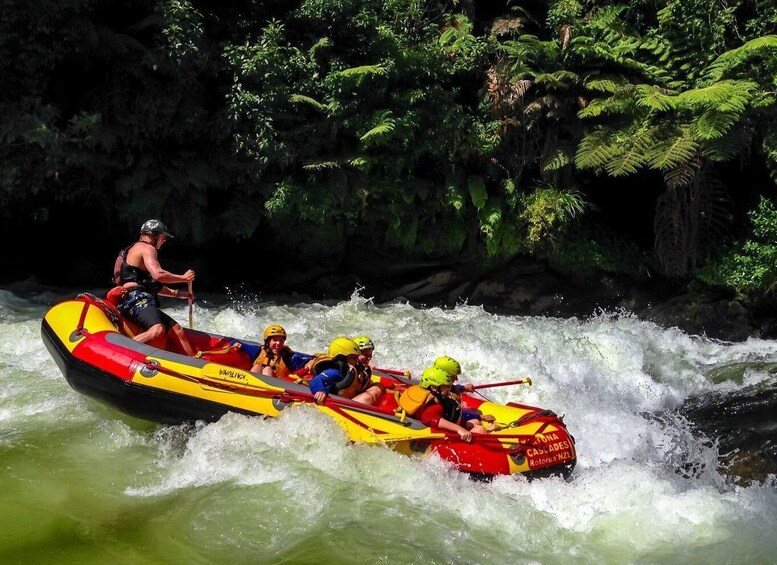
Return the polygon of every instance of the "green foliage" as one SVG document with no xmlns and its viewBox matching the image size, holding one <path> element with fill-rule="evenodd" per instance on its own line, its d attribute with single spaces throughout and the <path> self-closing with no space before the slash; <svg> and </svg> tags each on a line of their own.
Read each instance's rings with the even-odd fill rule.
<svg viewBox="0 0 777 565">
<path fill-rule="evenodd" d="M 763 58 L 774 58 L 774 52 L 777 48 L 777 36 L 773 35 L 768 35 L 753 39 L 736 48 L 730 50 L 723 53 L 706 68 L 705 73 L 704 80 L 711 82 L 719 81 L 728 74 L 756 57 Z"/>
<path fill-rule="evenodd" d="M 732 247 L 704 266 L 696 275 L 707 284 L 723 285 L 733 288 L 738 292 L 750 295 L 757 295 L 773 292 L 777 286 L 777 209 L 773 201 L 762 197 L 757 207 L 748 214 L 752 227 L 752 237 Z"/>
<path fill-rule="evenodd" d="M 575 191 L 563 191 L 550 186 L 543 186 L 536 189 L 522 198 L 522 209 L 518 217 L 518 221 L 524 235 L 523 244 L 528 250 L 535 252 L 542 252 L 552 248 L 560 234 L 564 233 L 574 218 L 584 211 L 584 202 L 581 195 Z"/>
<path fill-rule="evenodd" d="M 468 187 L 471 200 L 476 209 L 480 210 L 484 207 L 488 197 L 485 185 L 483 178 L 477 176 L 468 178 Z"/>
<path fill-rule="evenodd" d="M 508 257 L 521 252 L 545 256 L 563 243 L 588 200 L 598 198 L 593 175 L 634 179 L 634 186 L 645 186 L 644 179 L 662 178 L 667 191 L 658 197 L 654 224 L 656 253 L 668 272 L 682 277 L 705 257 L 711 242 L 724 234 L 729 200 L 740 198 L 741 187 L 723 187 L 718 170 L 742 162 L 766 166 L 777 183 L 777 9 L 769 2 L 669 0 L 660 4 L 631 0 L 606 3 L 574 0 L 474 10 L 470 3 L 406 0 L 304 0 L 294 4 L 240 0 L 225 6 L 182 0 L 116 0 L 112 16 L 91 0 L 38 1 L 33 9 L 11 2 L 0 19 L 0 160 L 0 218 L 11 232 L 30 217 L 38 227 L 73 223 L 71 210 L 85 210 L 99 228 L 121 231 L 150 215 L 161 215 L 191 242 L 222 236 L 234 240 L 264 239 L 265 230 L 292 232 L 299 245 L 313 239 L 339 257 L 354 234 L 368 234 L 412 255 Z M 589 264 L 616 269 L 592 246 L 579 249 Z M 769 191 L 772 187 L 753 185 L 750 192 Z"/>
<path fill-rule="evenodd" d="M 166 0 L 163 4 L 162 8 L 165 26 L 162 30 L 162 35 L 166 42 L 169 57 L 179 62 L 185 57 L 195 55 L 200 52 L 199 44 L 202 40 L 204 32 L 202 15 L 188 0 Z"/>
<path fill-rule="evenodd" d="M 618 235 L 612 233 L 601 227 L 597 230 L 587 229 L 565 234 L 550 252 L 547 260 L 550 267 L 561 273 L 583 278 L 602 273 L 621 275 L 625 274 L 637 278 L 643 274 L 649 258 L 646 253 L 631 242 Z"/>
<path fill-rule="evenodd" d="M 337 3 L 305 2 L 284 22 L 268 22 L 254 43 L 229 45 L 227 53 L 236 78 L 228 101 L 237 132 L 235 139 L 239 150 L 259 164 L 262 182 L 251 196 L 273 204 L 265 209 L 279 218 L 319 217 L 334 221 L 354 217 L 372 229 L 385 229 L 387 245 L 433 252 L 460 251 L 471 230 L 460 229 L 468 212 L 470 223 L 478 201 L 455 198 L 462 181 L 444 184 L 437 172 L 467 166 L 467 161 L 480 158 L 494 142 L 493 133 L 460 98 L 454 78 L 474 74 L 488 52 L 488 43 L 472 34 L 472 24 L 461 15 L 447 17 L 440 11 L 434 19 L 418 2 L 396 0 L 388 2 Z M 264 192 L 289 173 L 303 190 Z M 484 196 L 487 184 L 482 178 L 477 189 Z M 353 203 L 353 207 L 341 207 L 341 201 Z M 336 190 L 339 198 L 329 197 Z"/>
</svg>

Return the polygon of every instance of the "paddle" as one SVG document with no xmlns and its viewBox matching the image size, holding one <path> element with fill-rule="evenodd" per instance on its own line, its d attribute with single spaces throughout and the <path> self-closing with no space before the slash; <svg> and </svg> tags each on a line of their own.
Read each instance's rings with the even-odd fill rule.
<svg viewBox="0 0 777 565">
<path fill-rule="evenodd" d="M 403 370 L 386 369 L 374 367 L 373 370 L 386 375 L 392 378 L 398 382 L 404 384 L 413 384 L 410 371 L 406 370 L 402 371 Z"/>
<path fill-rule="evenodd" d="M 488 388 L 505 386 L 521 384 L 526 384 L 531 385 L 532 381 L 530 377 L 527 377 L 522 379 L 511 381 L 502 382 L 494 383 L 479 385 L 473 385 L 473 389 L 476 390 Z"/>
<path fill-rule="evenodd" d="M 189 328 L 192 329 L 193 327 L 193 302 L 194 298 L 193 293 L 193 282 L 189 280 L 188 285 L 188 295 L 189 313 L 188 311 L 189 317 Z"/>
<path fill-rule="evenodd" d="M 406 370 L 402 370 L 388 369 L 375 367 L 374 369 L 390 375 L 397 376 L 403 376 L 408 378 L 412 377 L 410 371 Z"/>
</svg>

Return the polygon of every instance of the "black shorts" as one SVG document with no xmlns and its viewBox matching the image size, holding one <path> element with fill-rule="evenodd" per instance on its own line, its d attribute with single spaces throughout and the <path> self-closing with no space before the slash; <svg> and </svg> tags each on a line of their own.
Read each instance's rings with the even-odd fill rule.
<svg viewBox="0 0 777 565">
<path fill-rule="evenodd" d="M 136 322 L 146 331 L 153 326 L 162 323 L 167 331 L 177 323 L 174 319 L 160 310 L 157 296 L 140 289 L 132 289 L 126 293 L 124 300 L 118 307 L 120 312 L 130 320 Z"/>
<path fill-rule="evenodd" d="M 148 305 L 140 310 L 136 315 L 135 320 L 142 327 L 146 330 L 155 325 L 160 323 L 164 324 L 165 330 L 170 330 L 177 322 L 170 316 L 164 312 L 156 305 Z"/>
</svg>

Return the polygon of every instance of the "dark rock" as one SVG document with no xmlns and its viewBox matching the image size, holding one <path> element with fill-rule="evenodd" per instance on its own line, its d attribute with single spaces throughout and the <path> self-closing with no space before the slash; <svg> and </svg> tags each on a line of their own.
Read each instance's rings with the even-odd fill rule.
<svg viewBox="0 0 777 565">
<path fill-rule="evenodd" d="M 699 292 L 680 295 L 635 313 L 642 318 L 652 321 L 663 327 L 677 326 L 687 333 L 729 341 L 742 341 L 753 335 L 755 328 L 752 317 L 746 307 L 741 303 L 731 298 L 716 296 L 707 292 Z"/>
<path fill-rule="evenodd" d="M 588 317 L 599 311 L 624 310 L 664 327 L 677 327 L 688 333 L 728 341 L 740 341 L 761 333 L 761 328 L 777 333 L 774 315 L 756 321 L 748 306 L 724 289 L 715 289 L 656 278 L 639 280 L 603 274 L 597 278 L 581 278 L 559 274 L 538 263 L 521 258 L 501 268 L 480 272 L 467 266 L 440 268 L 436 266 L 414 280 L 392 288 L 386 277 L 382 281 L 382 290 L 375 296 L 379 302 L 390 302 L 398 297 L 423 305 L 453 306 L 465 300 L 468 304 L 479 305 L 492 312 L 521 315 L 544 315 L 558 317 Z"/>
</svg>

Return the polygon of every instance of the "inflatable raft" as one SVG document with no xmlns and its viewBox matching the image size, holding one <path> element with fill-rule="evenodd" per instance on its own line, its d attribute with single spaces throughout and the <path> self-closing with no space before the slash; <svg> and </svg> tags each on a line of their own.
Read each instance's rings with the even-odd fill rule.
<svg viewBox="0 0 777 565">
<path fill-rule="evenodd" d="M 83 294 L 52 306 L 42 320 L 41 331 L 44 343 L 71 387 L 134 417 L 171 425 L 198 420 L 214 422 L 228 412 L 271 417 L 299 405 L 311 405 L 334 419 L 343 429 L 351 441 L 386 445 L 404 454 L 414 456 L 438 455 L 462 471 L 483 478 L 499 475 L 521 474 L 531 477 L 558 475 L 569 477 L 576 463 L 575 444 L 561 418 L 549 410 L 510 402 L 504 405 L 466 394 L 462 398 L 462 405 L 496 417 L 495 430 L 486 434 L 474 434 L 471 443 L 464 442 L 455 434 L 429 427 L 403 413 L 397 403 L 398 396 L 410 383 L 408 379 L 376 371 L 373 377 L 389 389 L 378 406 L 369 406 L 335 396 L 318 406 L 302 378 L 297 382 L 254 374 L 248 370 L 261 344 L 186 328 L 190 342 L 199 352 L 196 357 L 184 355 L 177 340 L 169 338 L 164 349 L 136 342 L 131 338 L 139 330 L 120 317 L 113 306 L 92 295 Z"/>
</svg>

